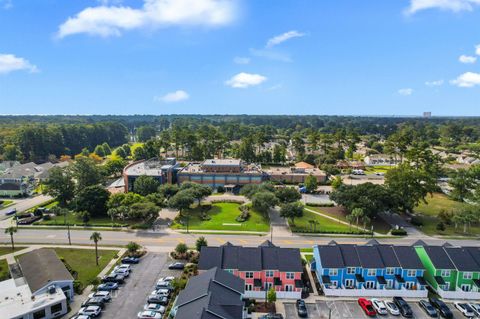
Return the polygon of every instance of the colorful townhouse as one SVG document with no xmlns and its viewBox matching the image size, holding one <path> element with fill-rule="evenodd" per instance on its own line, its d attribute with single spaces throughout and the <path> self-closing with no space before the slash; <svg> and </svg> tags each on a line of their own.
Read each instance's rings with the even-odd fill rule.
<svg viewBox="0 0 480 319">
<path fill-rule="evenodd" d="M 302 278 L 303 268 L 301 260 L 300 250 L 293 248 L 281 248 L 274 245 L 268 240 L 258 247 L 249 247 L 235 246 L 230 243 L 227 243 L 219 247 L 205 246 L 201 250 L 198 268 L 201 272 L 216 267 L 227 271 L 245 281 L 245 297 L 260 299 L 265 298 L 266 292 L 273 287 L 277 293 L 277 298 L 300 299 L 303 286 Z"/>
<path fill-rule="evenodd" d="M 455 247 L 448 244 L 441 246 L 429 246 L 422 242 L 414 243 L 416 251 L 426 270 L 425 278 L 429 284 L 442 298 L 453 299 L 480 299 L 480 247 Z"/>
<path fill-rule="evenodd" d="M 392 296 L 415 297 L 426 297 L 428 293 L 424 277 L 424 268 L 413 246 L 404 246 L 382 245 L 373 240 L 364 245 L 337 244 L 334 240 L 326 245 L 319 245 L 314 247 L 314 260 L 311 265 L 317 276 L 319 282 L 325 295 L 330 296 L 344 296 L 355 297 L 360 296 L 379 297 Z"/>
</svg>

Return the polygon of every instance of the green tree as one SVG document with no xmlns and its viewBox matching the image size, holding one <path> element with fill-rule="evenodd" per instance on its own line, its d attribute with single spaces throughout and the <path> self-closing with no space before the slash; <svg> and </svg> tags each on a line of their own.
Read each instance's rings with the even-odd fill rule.
<svg viewBox="0 0 480 319">
<path fill-rule="evenodd" d="M 112 152 L 110 147 L 108 143 L 106 142 L 105 141 L 102 145 L 104 152 L 105 156 L 111 155 Z"/>
<path fill-rule="evenodd" d="M 100 185 L 92 185 L 94 186 L 89 186 L 82 189 L 78 192 L 75 198 L 75 205 L 77 211 L 85 211 L 89 212 L 93 216 L 105 216 L 107 211 L 107 202 L 111 194 Z"/>
<path fill-rule="evenodd" d="M 189 182 L 185 182 L 180 186 L 180 190 L 183 191 L 188 191 L 198 203 L 198 206 L 200 206 L 202 199 L 212 194 L 212 189 L 208 186 L 200 184 Z"/>
<path fill-rule="evenodd" d="M 362 220 L 365 215 L 364 209 L 362 208 L 357 207 L 357 208 L 352 209 L 351 213 L 347 216 L 352 216 L 351 218 L 355 220 L 357 226 L 359 225 L 359 221 L 361 218 Z"/>
<path fill-rule="evenodd" d="M 175 184 L 163 184 L 158 188 L 158 192 L 164 197 L 168 199 L 175 195 L 179 190 L 178 186 Z"/>
<path fill-rule="evenodd" d="M 168 200 L 167 205 L 172 208 L 179 210 L 181 216 L 185 217 L 186 222 L 187 234 L 189 230 L 189 217 L 190 217 L 187 211 L 194 202 L 194 198 L 190 191 L 188 190 L 182 190 L 177 193 Z"/>
<path fill-rule="evenodd" d="M 104 179 L 99 168 L 93 160 L 89 158 L 85 157 L 81 157 L 76 160 L 71 166 L 71 170 L 73 178 L 77 181 L 77 190 L 81 190 L 89 186 L 96 185 L 103 183 Z"/>
<path fill-rule="evenodd" d="M 291 187 L 282 187 L 284 188 L 279 188 L 275 190 L 275 194 L 281 203 L 290 203 L 298 201 L 303 197 L 301 195 L 295 188 Z"/>
<path fill-rule="evenodd" d="M 202 236 L 200 237 L 196 240 L 196 249 L 199 253 L 201 251 L 201 247 L 206 246 L 208 246 L 208 243 L 206 239 L 204 239 L 206 238 Z"/>
<path fill-rule="evenodd" d="M 16 250 L 15 249 L 14 243 L 14 239 L 13 234 L 17 232 L 17 228 L 12 226 L 8 227 L 4 230 L 4 233 L 9 235 L 10 236 L 12 251 Z"/>
<path fill-rule="evenodd" d="M 135 179 L 135 181 L 133 187 L 135 193 L 145 196 L 156 192 L 160 184 L 154 177 L 145 175 L 142 175 Z"/>
<path fill-rule="evenodd" d="M 90 240 L 92 240 L 94 242 L 95 248 L 96 261 L 96 265 L 99 266 L 98 246 L 98 242 L 102 240 L 102 237 L 100 233 L 98 232 L 93 232 L 91 236 L 90 235 Z"/>
<path fill-rule="evenodd" d="M 102 158 L 106 156 L 103 146 L 104 145 L 97 145 L 94 150 L 94 153 L 100 157 L 102 157 Z"/>
<path fill-rule="evenodd" d="M 362 208 L 365 214 L 369 216 L 375 216 L 379 213 L 389 211 L 394 207 L 396 207 L 396 201 L 390 190 L 383 186 L 370 183 L 364 183 L 356 186 L 346 185 L 342 185 L 331 193 L 330 198 L 331 200 L 344 207 L 350 212 L 352 212 L 354 208 Z"/>
<path fill-rule="evenodd" d="M 126 161 L 121 158 L 114 158 L 116 159 L 111 159 L 106 162 L 102 167 L 105 176 L 109 176 L 118 177 L 122 175 L 123 170 L 127 163 Z"/>
<path fill-rule="evenodd" d="M 73 199 L 75 192 L 75 184 L 69 171 L 63 169 L 59 167 L 53 167 L 49 172 L 49 176 L 47 181 L 45 183 L 46 188 L 44 190 L 45 193 L 53 197 L 58 201 L 60 206 L 64 207 Z"/>
<path fill-rule="evenodd" d="M 272 208 L 278 204 L 278 200 L 276 196 L 271 192 L 261 191 L 262 192 L 255 193 L 252 197 L 252 208 L 265 215 L 268 214 L 269 209 Z"/>
<path fill-rule="evenodd" d="M 85 226 L 87 226 L 87 225 L 90 220 L 90 216 L 91 216 L 89 212 L 87 211 L 79 211 L 77 214 L 77 215 L 82 221 Z"/>
<path fill-rule="evenodd" d="M 179 243 L 175 248 L 175 252 L 180 255 L 185 255 L 188 250 L 188 248 L 186 244 L 184 243 Z"/>
<path fill-rule="evenodd" d="M 332 180 L 331 185 L 334 191 L 335 190 L 337 189 L 344 184 L 343 183 L 341 176 L 338 176 L 336 177 Z"/>
<path fill-rule="evenodd" d="M 291 222 L 294 227 L 295 224 L 294 220 L 298 217 L 299 218 L 303 216 L 304 210 L 304 205 L 299 202 L 293 202 L 289 203 L 283 204 L 280 210 L 280 215 L 283 217 L 290 219 Z"/>
<path fill-rule="evenodd" d="M 272 287 L 268 290 L 267 295 L 267 302 L 271 304 L 275 303 L 277 299 L 277 297 L 275 289 Z"/>
<path fill-rule="evenodd" d="M 309 223 L 311 227 L 313 232 L 316 232 L 316 228 L 320 223 L 316 220 L 314 219 L 312 219 L 307 222 Z"/>
<path fill-rule="evenodd" d="M 132 155 L 133 159 L 136 161 L 147 159 L 149 158 L 148 154 L 143 146 L 139 146 L 135 148 Z"/>
<path fill-rule="evenodd" d="M 9 144 L 7 145 L 5 145 L 3 149 L 3 159 L 7 161 L 19 161 L 23 160 L 23 156 L 21 152 L 19 147 L 17 145 Z"/>
<path fill-rule="evenodd" d="M 114 154 L 122 159 L 126 159 L 128 156 L 128 155 L 123 147 L 119 147 L 114 150 Z"/>
<path fill-rule="evenodd" d="M 159 207 L 154 204 L 155 203 L 147 202 L 139 202 L 132 205 L 131 206 L 129 210 L 129 218 L 134 219 L 141 219 L 145 221 L 150 221 L 148 220 L 156 219 L 158 216 L 159 211 Z"/>
<path fill-rule="evenodd" d="M 150 126 L 140 126 L 137 130 L 137 137 L 140 142 L 145 142 L 156 136 L 156 131 L 154 127 Z"/>
<path fill-rule="evenodd" d="M 316 177 L 310 174 L 305 178 L 305 186 L 307 190 L 307 192 L 311 193 L 312 192 L 316 191 L 318 184 Z"/>
<path fill-rule="evenodd" d="M 127 251 L 130 256 L 134 255 L 138 252 L 141 247 L 138 243 L 131 241 L 126 245 Z"/>
</svg>

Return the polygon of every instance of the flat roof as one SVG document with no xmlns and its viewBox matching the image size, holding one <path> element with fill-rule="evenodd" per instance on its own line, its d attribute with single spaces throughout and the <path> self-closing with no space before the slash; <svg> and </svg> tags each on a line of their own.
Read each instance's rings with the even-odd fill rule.
<svg viewBox="0 0 480 319">
<path fill-rule="evenodd" d="M 165 160 L 151 159 L 149 160 L 131 164 L 131 165 L 126 167 L 125 174 L 129 176 L 139 176 L 143 175 L 152 176 L 158 176 L 162 175 L 162 169 L 167 170 L 171 169 L 177 165 L 174 158 L 168 158 Z"/>
<path fill-rule="evenodd" d="M 235 174 L 233 175 L 242 174 L 262 174 L 262 171 L 260 167 L 254 164 L 244 165 L 240 171 L 241 172 L 217 172 L 205 171 L 203 168 L 204 165 L 200 163 L 191 163 L 186 166 L 182 168 L 179 172 L 180 176 L 182 173 L 191 174 L 195 174 L 222 175 Z"/>
<path fill-rule="evenodd" d="M 240 166 L 241 164 L 241 160 L 239 159 L 206 159 L 202 164 L 202 165 L 209 166 Z"/>
<path fill-rule="evenodd" d="M 27 284 L 24 284 L 17 287 L 14 278 L 0 282 L 0 313 L 3 318 L 16 318 L 35 311 L 36 310 L 43 309 L 49 306 L 66 300 L 65 294 L 63 292 L 60 288 L 56 288 L 55 293 L 52 294 L 48 293 L 37 294 L 32 301 L 32 294 Z"/>
<path fill-rule="evenodd" d="M 326 173 L 324 171 L 317 168 L 306 168 L 306 169 L 294 167 L 286 167 L 274 166 L 267 169 L 264 171 L 269 174 L 282 175 L 297 175 L 301 176 L 305 175 L 309 175 L 311 174 L 315 176 L 326 176 Z"/>
</svg>

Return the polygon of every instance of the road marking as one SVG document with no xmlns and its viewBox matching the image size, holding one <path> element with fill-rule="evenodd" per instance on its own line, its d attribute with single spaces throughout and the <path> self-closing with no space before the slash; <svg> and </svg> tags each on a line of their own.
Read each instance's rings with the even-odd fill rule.
<svg viewBox="0 0 480 319">
<path fill-rule="evenodd" d="M 222 239 L 218 237 L 213 238 L 219 243 L 221 244 L 225 243 L 225 240 Z"/>
<path fill-rule="evenodd" d="M 54 235 L 47 235 L 46 238 L 55 238 L 58 236 Z"/>
<path fill-rule="evenodd" d="M 282 242 L 288 244 L 292 244 L 292 241 L 286 240 L 282 240 Z"/>
<path fill-rule="evenodd" d="M 244 244 L 248 244 L 248 242 L 247 241 L 242 239 L 238 239 L 238 241 Z"/>
</svg>

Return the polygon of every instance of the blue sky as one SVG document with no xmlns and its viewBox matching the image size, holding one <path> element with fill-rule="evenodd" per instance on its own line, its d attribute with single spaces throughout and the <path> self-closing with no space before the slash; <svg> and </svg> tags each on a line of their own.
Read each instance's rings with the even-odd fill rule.
<svg viewBox="0 0 480 319">
<path fill-rule="evenodd" d="M 421 115 L 422 111 L 432 111 L 434 115 L 480 115 L 480 45 L 480 0 L 283 0 L 279 1 L 257 0 L 94 0 L 71 1 L 53 0 L 0 0 L 0 114 L 168 114 L 172 113 L 233 114 Z"/>
</svg>

